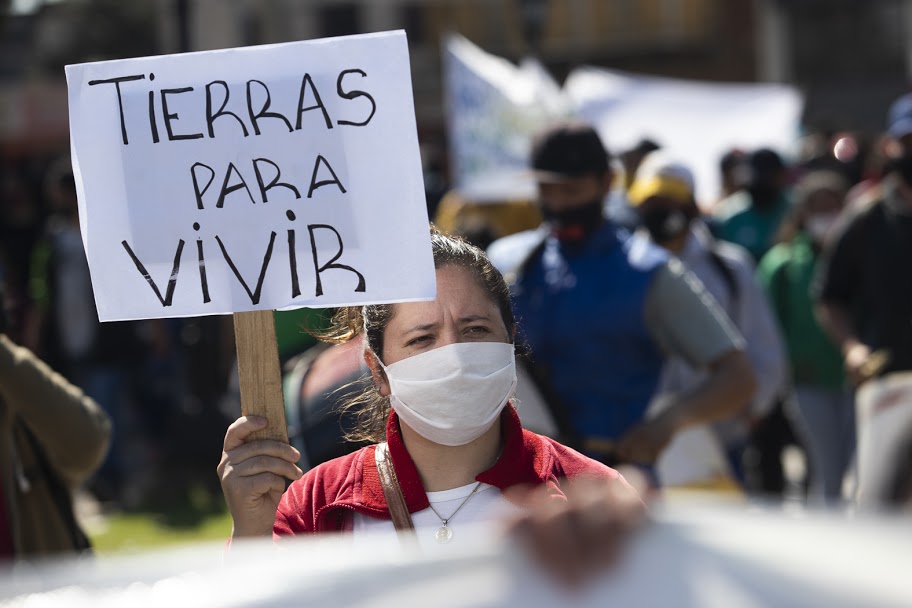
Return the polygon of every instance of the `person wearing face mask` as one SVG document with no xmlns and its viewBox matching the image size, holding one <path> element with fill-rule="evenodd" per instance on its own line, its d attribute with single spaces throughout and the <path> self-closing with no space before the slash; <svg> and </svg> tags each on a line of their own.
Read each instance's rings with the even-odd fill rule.
<svg viewBox="0 0 912 608">
<path fill-rule="evenodd" d="M 787 179 L 786 166 L 779 154 L 767 147 L 753 151 L 748 157 L 747 186 L 718 203 L 713 217 L 713 230 L 719 238 L 740 245 L 750 252 L 756 263 L 774 243 L 777 232 L 790 206 L 790 198 L 786 187 Z"/>
<path fill-rule="evenodd" d="M 699 280 L 744 337 L 745 351 L 757 380 L 757 389 L 750 402 L 730 418 L 716 422 L 707 430 L 710 436 L 702 435 L 702 443 L 718 443 L 725 449 L 721 459 L 694 459 L 705 463 L 702 470 L 696 467 L 686 474 L 681 460 L 687 458 L 688 441 L 697 442 L 695 431 L 676 439 L 662 455 L 659 470 L 660 478 L 665 470 L 671 475 L 672 466 L 679 472 L 675 477 L 681 482 L 723 487 L 743 478 L 742 457 L 752 424 L 770 411 L 786 383 L 787 367 L 783 342 L 765 295 L 755 277 L 754 266 L 749 253 L 739 246 L 716 240 L 703 222 L 694 194 L 694 177 L 686 165 L 658 152 L 647 158 L 629 192 L 630 203 L 639 214 L 641 225 L 652 241 L 680 259 Z M 688 393 L 705 380 L 708 371 L 697 368 L 682 357 L 671 357 L 665 363 L 654 408 L 659 407 L 673 396 Z"/>
<path fill-rule="evenodd" d="M 840 354 L 825 334 L 814 316 L 814 305 L 809 292 L 821 250 L 834 228 L 844 205 L 848 184 L 841 175 L 830 171 L 815 171 L 804 176 L 795 187 L 795 202 L 780 231 L 779 242 L 762 259 L 758 269 L 758 276 L 768 295 L 785 336 L 794 387 L 794 398 L 784 403 L 798 424 L 807 447 L 810 469 L 809 499 L 816 504 L 835 504 L 841 498 L 843 479 L 851 463 L 855 442 L 855 420 L 852 393 L 846 387 Z"/>
<path fill-rule="evenodd" d="M 603 216 L 603 201 L 611 189 L 613 177 L 609 155 L 595 129 L 585 124 L 565 121 L 545 129 L 534 139 L 531 157 L 544 224 L 536 230 L 518 233 L 496 241 L 488 248 L 492 261 L 508 278 L 524 338 L 531 347 L 533 375 L 546 396 L 563 439 L 606 462 L 651 466 L 672 437 L 684 428 L 730 417 L 741 410 L 754 394 L 755 378 L 743 349 L 743 339 L 693 275 L 641 233 L 631 234 Z M 679 355 L 707 373 L 704 382 L 674 400 L 658 417 L 647 419 L 645 413 L 657 390 L 665 358 Z"/>
<path fill-rule="evenodd" d="M 901 379 L 902 374 L 912 371 L 912 283 L 909 279 L 912 262 L 912 93 L 896 99 L 889 109 L 887 126 L 891 172 L 881 181 L 879 197 L 865 205 L 852 206 L 836 227 L 822 254 L 813 286 L 817 317 L 826 332 L 842 353 L 844 368 L 850 380 L 858 388 L 856 408 L 862 409 L 862 394 L 866 389 Z M 856 499 L 862 505 L 882 506 L 890 503 L 888 493 L 877 475 L 885 466 L 865 457 L 865 433 L 858 414 L 858 485 Z M 891 458 L 892 449 L 882 438 L 874 438 L 879 444 L 880 457 Z M 893 412 L 912 407 L 908 398 L 893 399 Z M 898 394 L 902 396 L 902 385 L 897 385 Z"/>
<path fill-rule="evenodd" d="M 290 445 L 266 440 L 250 440 L 250 434 L 264 426 L 262 418 L 241 417 L 228 428 L 218 472 L 234 524 L 232 537 L 284 536 L 336 531 L 351 531 L 355 545 L 385 540 L 398 545 L 397 535 L 410 530 L 423 552 L 440 552 L 465 543 L 474 524 L 514 517 L 540 558 L 560 574 L 583 571 L 582 561 L 590 565 L 610 562 L 626 530 L 641 517 L 644 506 L 637 494 L 617 472 L 554 441 L 523 429 L 512 400 L 517 378 L 514 347 L 515 324 L 507 286 L 481 250 L 460 240 L 432 231 L 432 247 L 437 275 L 437 298 L 433 301 L 340 308 L 323 338 L 338 343 L 361 337 L 370 374 L 366 387 L 356 392 L 347 407 L 360 413 L 360 425 L 348 438 L 372 443 L 351 454 L 320 464 L 305 474 L 294 464 L 300 455 Z M 592 483 L 582 504 L 573 499 L 578 483 Z M 521 486 L 538 489 L 529 495 Z M 294 481 L 285 491 L 285 479 Z"/>
</svg>

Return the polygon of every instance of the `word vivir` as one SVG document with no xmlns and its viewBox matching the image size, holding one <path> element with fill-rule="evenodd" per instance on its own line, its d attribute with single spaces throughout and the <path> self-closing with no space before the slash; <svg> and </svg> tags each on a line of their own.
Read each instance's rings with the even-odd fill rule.
<svg viewBox="0 0 912 608">
<path fill-rule="evenodd" d="M 214 80 L 205 85 L 201 91 L 192 86 L 147 91 L 148 132 L 153 143 L 161 142 L 158 116 L 161 115 L 169 141 L 216 138 L 216 121 L 221 128 L 240 130 L 246 138 L 252 133 L 259 136 L 262 131 L 261 124 L 266 121 L 279 121 L 290 132 L 302 130 L 304 113 L 319 110 L 326 128 L 331 130 L 336 125 L 362 127 L 369 124 L 378 107 L 371 93 L 350 87 L 354 78 L 366 78 L 367 74 L 362 69 L 353 68 L 340 71 L 335 82 L 335 96 L 347 101 L 359 100 L 348 115 L 333 120 L 312 77 L 307 72 L 303 75 L 296 100 L 283 100 L 284 113 L 273 108 L 272 98 L 268 84 L 256 79 L 247 80 L 243 87 L 245 98 L 246 119 L 228 108 L 233 88 L 224 80 Z M 123 146 L 130 143 L 122 94 L 124 88 L 141 86 L 140 82 L 146 79 L 146 74 L 133 74 L 106 79 L 89 81 L 89 86 L 109 85 L 117 98 Z M 177 113 L 169 110 L 169 100 L 178 96 L 189 96 L 197 100 L 198 113 L 182 121 Z M 200 125 L 202 116 L 206 131 L 187 128 L 180 132 L 178 123 Z M 155 73 L 150 73 L 147 80 L 154 81 Z"/>
<path fill-rule="evenodd" d="M 324 292 L 321 277 L 322 273 L 329 270 L 343 270 L 354 274 L 357 279 L 354 292 L 366 292 L 366 282 L 364 277 L 356 268 L 337 262 L 342 256 L 344 249 L 342 237 L 334 227 L 326 224 L 308 224 L 307 228 L 309 236 L 311 257 L 315 275 L 314 297 L 321 297 Z M 178 239 L 172 267 L 164 293 L 133 249 L 126 240 L 122 240 L 122 245 L 138 271 L 150 286 L 163 307 L 171 307 L 181 268 L 185 243 L 184 239 Z M 254 286 L 242 275 L 223 240 L 217 234 L 214 238 L 225 261 L 249 297 L 252 305 L 257 305 L 260 301 L 264 280 L 274 252 L 277 233 L 273 230 L 269 236 L 259 273 Z M 295 229 L 287 229 L 288 268 L 291 276 L 291 299 L 301 295 L 297 258 Z M 197 264 L 201 297 L 204 304 L 209 304 L 210 299 L 204 243 L 202 239 L 197 238 Z M 317 231 L 327 231 L 333 234 L 337 242 L 336 251 L 323 262 L 318 252 Z M 295 214 L 290 210 L 285 214 L 292 223 L 296 218 Z M 193 227 L 195 231 L 200 231 L 200 223 L 194 223 Z"/>
</svg>

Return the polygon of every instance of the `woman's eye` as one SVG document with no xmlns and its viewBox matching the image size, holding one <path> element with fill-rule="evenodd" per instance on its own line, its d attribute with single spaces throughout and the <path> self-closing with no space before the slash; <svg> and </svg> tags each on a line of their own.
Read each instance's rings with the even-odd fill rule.
<svg viewBox="0 0 912 608">
<path fill-rule="evenodd" d="M 490 333 L 488 328 L 483 326 L 472 326 L 466 329 L 467 333 L 480 334 L 485 334 Z"/>
<path fill-rule="evenodd" d="M 427 335 L 421 335 L 423 336 L 418 336 L 410 340 L 406 344 L 406 346 L 413 346 L 421 344 L 426 342 L 432 338 Z"/>
</svg>

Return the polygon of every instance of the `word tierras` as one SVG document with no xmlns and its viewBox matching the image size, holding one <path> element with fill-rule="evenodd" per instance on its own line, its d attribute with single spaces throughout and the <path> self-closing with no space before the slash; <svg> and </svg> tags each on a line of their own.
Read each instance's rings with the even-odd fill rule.
<svg viewBox="0 0 912 608">
<path fill-rule="evenodd" d="M 358 278 L 353 292 L 366 292 L 366 279 L 356 268 L 337 262 L 342 256 L 344 248 L 342 237 L 334 227 L 326 224 L 307 224 L 310 243 L 310 250 L 315 276 L 314 297 L 321 297 L 324 293 L 321 274 L 329 270 L 344 270 L 353 274 Z M 267 271 L 274 252 L 277 233 L 273 230 L 269 236 L 259 274 L 253 287 L 250 282 L 244 278 L 222 239 L 217 234 L 214 238 L 226 263 L 250 299 L 252 305 L 259 304 Z M 148 284 L 163 307 L 171 306 L 180 271 L 185 243 L 184 239 L 179 239 L 173 261 L 173 265 L 164 293 L 127 241 L 123 240 L 122 245 L 138 271 Z M 301 295 L 298 270 L 296 247 L 296 235 L 294 229 L 287 229 L 288 265 L 291 276 L 291 299 Z M 206 269 L 207 265 L 203 240 L 197 238 L 197 261 L 201 299 L 207 305 L 211 300 Z M 317 231 L 328 231 L 334 236 L 337 243 L 335 252 L 330 256 L 319 254 L 317 242 Z M 289 210 L 286 214 L 289 220 L 293 222 L 296 218 L 294 213 Z M 194 223 L 193 227 L 196 232 L 200 230 L 200 223 Z"/>
<path fill-rule="evenodd" d="M 218 119 L 231 119 L 223 122 L 229 128 L 239 129 L 247 138 L 252 130 L 255 135 L 261 135 L 261 124 L 268 119 L 281 122 L 280 128 L 286 128 L 290 132 L 302 129 L 304 113 L 319 109 L 326 129 L 332 129 L 336 125 L 362 127 L 368 125 L 377 110 L 376 100 L 369 92 L 349 88 L 349 81 L 355 77 L 366 78 L 367 74 L 361 69 L 353 68 L 340 71 L 336 79 L 336 95 L 341 99 L 349 101 L 364 98 L 353 111 L 357 114 L 333 121 L 311 76 L 305 73 L 302 79 L 296 104 L 292 113 L 286 114 L 273 110 L 271 93 L 266 83 L 256 79 L 247 80 L 245 85 L 247 122 L 239 115 L 227 109 L 232 90 L 225 80 L 215 80 L 206 84 L 202 93 L 191 86 L 165 89 L 153 90 L 147 92 L 149 135 L 154 144 L 162 140 L 159 131 L 158 112 L 162 115 L 168 141 L 189 140 L 216 137 L 215 124 Z M 146 74 L 134 74 L 99 80 L 89 80 L 89 86 L 112 85 L 117 98 L 123 146 L 130 143 L 121 89 L 146 79 Z M 178 114 L 169 110 L 169 98 L 188 94 L 197 98 L 204 97 L 204 105 L 199 103 L 201 112 L 181 122 Z M 178 122 L 201 125 L 200 118 L 204 118 L 205 131 L 189 128 L 176 132 Z M 149 81 L 154 81 L 155 73 L 149 73 Z M 289 117 L 295 118 L 293 124 Z"/>
</svg>

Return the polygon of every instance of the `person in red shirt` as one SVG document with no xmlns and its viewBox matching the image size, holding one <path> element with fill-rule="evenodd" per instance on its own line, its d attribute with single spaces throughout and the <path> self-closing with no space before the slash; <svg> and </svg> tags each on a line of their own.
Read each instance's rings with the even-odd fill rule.
<svg viewBox="0 0 912 608">
<path fill-rule="evenodd" d="M 308 534 L 329 531 L 348 531 L 358 540 L 396 539 L 393 517 L 382 478 L 384 454 L 391 462 L 418 545 L 433 550 L 462 543 L 474 525 L 509 519 L 537 556 L 558 575 L 571 578 L 616 558 L 621 542 L 642 518 L 645 506 L 636 492 L 618 472 L 551 439 L 522 429 L 512 398 L 516 383 L 514 340 L 516 331 L 507 285 L 479 248 L 433 231 L 432 246 L 437 274 L 437 297 L 434 301 L 340 308 L 325 339 L 343 341 L 364 335 L 364 356 L 371 373 L 367 386 L 349 406 L 360 410 L 362 426 L 353 439 L 375 442 L 351 454 L 326 462 L 304 474 L 295 464 L 300 454 L 282 442 L 249 439 L 251 433 L 266 426 L 263 418 L 241 417 L 228 428 L 218 472 L 233 521 L 233 538 Z M 294 481 L 285 491 L 285 479 Z"/>
</svg>

